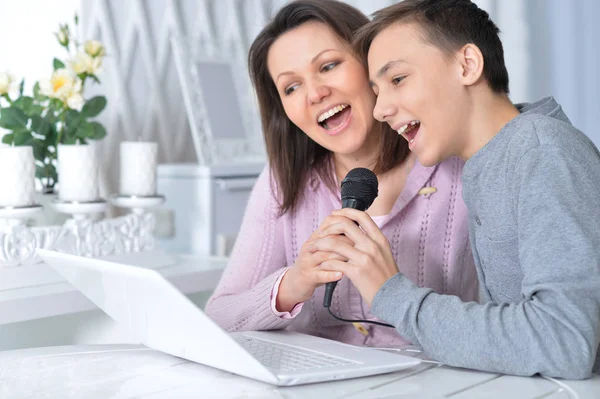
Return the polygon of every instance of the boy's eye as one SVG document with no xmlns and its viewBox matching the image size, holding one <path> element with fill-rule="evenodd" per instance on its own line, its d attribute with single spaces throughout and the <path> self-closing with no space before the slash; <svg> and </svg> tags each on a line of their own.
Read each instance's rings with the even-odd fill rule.
<svg viewBox="0 0 600 399">
<path fill-rule="evenodd" d="M 321 68 L 321 72 L 326 72 L 332 69 L 339 64 L 337 63 L 339 62 L 332 62 L 327 64 L 326 64 Z"/>
<path fill-rule="evenodd" d="M 400 77 L 396 77 L 392 79 L 392 84 L 397 86 L 398 85 L 400 84 L 403 79 L 404 81 L 405 76 L 398 76 Z"/>
</svg>

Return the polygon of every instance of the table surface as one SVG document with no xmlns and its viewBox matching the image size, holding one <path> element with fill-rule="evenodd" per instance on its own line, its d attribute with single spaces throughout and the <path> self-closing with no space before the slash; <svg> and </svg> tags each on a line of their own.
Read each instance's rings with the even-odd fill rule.
<svg viewBox="0 0 600 399">
<path fill-rule="evenodd" d="M 74 346 L 33 348 L 12 351 L 0 352 L 0 397 L 16 399 L 25 398 L 67 398 L 76 397 L 89 399 L 98 398 L 184 398 L 189 397 L 234 398 L 243 397 L 270 398 L 374 398 L 389 397 L 412 398 L 543 398 L 556 399 L 600 397 L 600 376 L 584 381 L 551 380 L 540 377 L 515 377 L 453 368 L 431 363 L 423 363 L 416 367 L 399 372 L 349 380 L 289 387 L 276 387 L 168 355 L 142 346 L 132 345 L 80 345 Z"/>
<path fill-rule="evenodd" d="M 98 308 L 86 298 L 61 276 L 50 267 L 43 263 L 33 265 L 11 268 L 0 268 L 0 325 L 74 313 Z M 146 252 L 118 254 L 105 257 L 103 259 L 121 263 L 151 268 L 164 275 L 174 285 L 185 294 L 214 290 L 227 263 L 227 259 L 222 257 L 174 255 L 159 250 Z"/>
</svg>

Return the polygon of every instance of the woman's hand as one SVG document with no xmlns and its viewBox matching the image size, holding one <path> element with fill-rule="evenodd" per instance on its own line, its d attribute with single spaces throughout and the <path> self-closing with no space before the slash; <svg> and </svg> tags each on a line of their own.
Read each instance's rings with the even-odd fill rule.
<svg viewBox="0 0 600 399">
<path fill-rule="evenodd" d="M 285 274 L 280 284 L 276 302 L 276 309 L 281 312 L 291 311 L 296 304 L 303 302 L 311 298 L 316 288 L 326 283 L 340 280 L 343 276 L 342 272 L 325 270 L 319 266 L 323 261 L 336 259 L 343 262 L 347 259 L 331 251 L 322 251 L 313 249 L 313 244 L 317 238 L 318 229 L 304 244 L 294 265 Z M 353 244 L 347 237 L 339 236 L 331 239 L 338 245 L 351 245 Z"/>
<path fill-rule="evenodd" d="M 389 242 L 370 216 L 364 212 L 349 208 L 345 208 L 333 212 L 321 225 L 317 233 L 318 239 L 312 241 L 309 250 L 314 251 L 320 251 L 337 254 L 339 257 L 347 259 L 347 262 L 339 258 L 324 260 L 321 265 L 322 270 L 343 272 L 355 285 L 366 302 L 370 305 L 376 293 L 387 280 L 398 273 L 398 268 L 393 257 Z M 341 233 L 352 242 L 340 242 L 337 238 Z"/>
</svg>

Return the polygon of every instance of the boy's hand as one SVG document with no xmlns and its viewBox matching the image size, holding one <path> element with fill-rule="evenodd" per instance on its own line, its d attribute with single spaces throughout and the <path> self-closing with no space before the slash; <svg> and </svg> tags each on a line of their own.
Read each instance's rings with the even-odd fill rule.
<svg viewBox="0 0 600 399">
<path fill-rule="evenodd" d="M 370 305 L 376 293 L 388 279 L 398 273 L 398 268 L 393 257 L 389 242 L 369 215 L 364 212 L 349 208 L 345 208 L 333 212 L 322 224 L 317 233 L 318 238 L 309 244 L 309 251 L 323 251 L 335 253 L 349 260 L 343 261 L 336 259 L 330 259 L 322 262 L 321 269 L 343 272 L 355 285 L 364 299 Z M 352 243 L 342 242 L 337 239 L 341 233 L 352 241 Z"/>
</svg>

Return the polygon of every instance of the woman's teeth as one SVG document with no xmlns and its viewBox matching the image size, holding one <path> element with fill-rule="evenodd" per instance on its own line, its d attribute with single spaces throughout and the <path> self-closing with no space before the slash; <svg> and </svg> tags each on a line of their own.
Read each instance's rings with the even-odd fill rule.
<svg viewBox="0 0 600 399">
<path fill-rule="evenodd" d="M 346 108 L 349 105 L 343 104 L 345 105 L 339 105 L 325 112 L 318 117 L 318 123 L 322 123 L 322 122 Z"/>
</svg>

